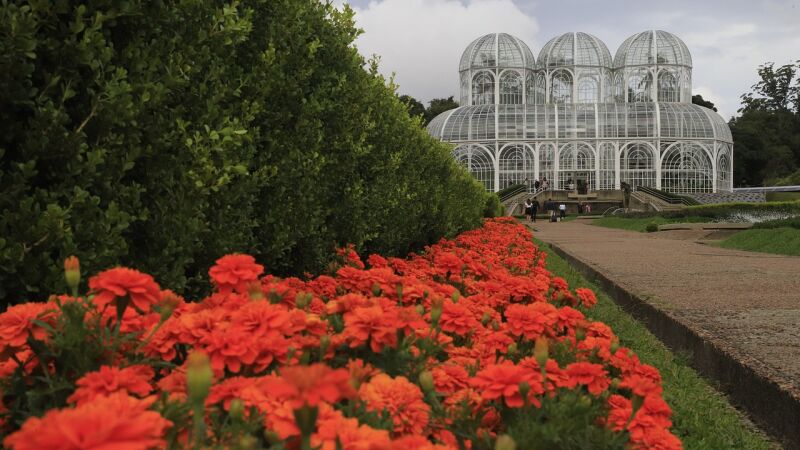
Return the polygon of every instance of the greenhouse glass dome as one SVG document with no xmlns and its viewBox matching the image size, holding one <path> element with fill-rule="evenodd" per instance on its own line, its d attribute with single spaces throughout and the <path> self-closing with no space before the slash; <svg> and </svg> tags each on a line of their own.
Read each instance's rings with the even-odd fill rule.
<svg viewBox="0 0 800 450">
<path fill-rule="evenodd" d="M 586 33 L 566 33 L 547 42 L 541 50 L 536 61 L 529 47 L 518 38 L 502 33 L 483 36 L 470 43 L 461 58 L 459 69 L 461 106 L 441 114 L 430 122 L 428 129 L 432 135 L 454 146 L 453 155 L 492 192 L 513 184 L 526 183 L 533 189 L 532 180 L 547 179 L 552 189 L 563 189 L 569 182 L 584 183 L 591 191 L 620 189 L 622 181 L 634 186 L 652 187 L 676 193 L 700 193 L 732 190 L 733 143 L 728 125 L 715 111 L 691 103 L 691 56 L 685 44 L 677 37 L 665 31 L 652 30 L 633 35 L 623 42 L 613 59 L 606 45 L 598 38 Z"/>
</svg>

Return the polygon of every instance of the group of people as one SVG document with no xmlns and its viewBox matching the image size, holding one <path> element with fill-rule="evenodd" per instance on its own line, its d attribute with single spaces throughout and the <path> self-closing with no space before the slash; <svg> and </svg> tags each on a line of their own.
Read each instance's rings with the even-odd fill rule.
<svg viewBox="0 0 800 450">
<path fill-rule="evenodd" d="M 566 204 L 562 202 L 557 204 L 550 198 L 544 202 L 544 209 L 548 214 L 549 220 L 552 222 L 556 222 L 558 217 L 564 219 L 566 215 Z M 526 199 L 524 206 L 526 219 L 536 222 L 536 218 L 539 210 L 539 202 L 534 199 Z"/>
<path fill-rule="evenodd" d="M 550 189 L 550 184 L 549 180 L 545 177 L 543 177 L 541 181 L 538 179 L 534 180 L 533 184 L 534 190 L 534 192 L 538 192 L 540 189 L 545 191 Z M 525 180 L 525 184 L 527 185 L 529 184 L 529 180 L 527 177 Z"/>
</svg>

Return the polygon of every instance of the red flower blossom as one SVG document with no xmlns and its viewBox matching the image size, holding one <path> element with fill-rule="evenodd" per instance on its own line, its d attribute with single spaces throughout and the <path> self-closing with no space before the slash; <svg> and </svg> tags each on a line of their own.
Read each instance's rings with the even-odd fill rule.
<svg viewBox="0 0 800 450">
<path fill-rule="evenodd" d="M 585 362 L 578 362 L 567 365 L 566 369 L 566 373 L 569 377 L 569 386 L 573 387 L 577 385 L 583 385 L 587 386 L 590 393 L 597 396 L 601 394 L 609 387 L 610 381 L 602 365 Z"/>
<path fill-rule="evenodd" d="M 49 335 L 45 328 L 33 322 L 37 320 L 47 323 L 53 324 L 56 314 L 56 305 L 49 303 L 25 303 L 8 307 L 0 316 L 0 354 L 7 348 L 18 351 L 27 346 L 27 340 L 30 336 L 39 341 L 46 341 Z"/>
<path fill-rule="evenodd" d="M 530 340 L 534 340 L 544 334 L 553 327 L 558 319 L 558 313 L 556 307 L 548 303 L 537 302 L 529 305 L 515 304 L 508 306 L 505 311 L 506 320 L 508 324 L 510 332 L 516 336 L 523 336 Z"/>
<path fill-rule="evenodd" d="M 343 335 L 349 343 L 351 348 L 359 347 L 369 341 L 371 349 L 375 352 L 380 352 L 385 346 L 396 347 L 397 343 L 397 323 L 396 316 L 390 315 L 379 306 L 372 306 L 370 307 L 358 307 L 349 312 L 344 315 L 345 323 L 345 327 Z"/>
<path fill-rule="evenodd" d="M 263 273 L 264 269 L 262 265 L 256 263 L 252 256 L 244 254 L 230 254 L 218 259 L 215 265 L 210 268 L 209 275 L 219 291 L 224 292 L 229 292 L 232 290 L 242 293 L 247 293 L 247 284 L 257 281 L 259 276 Z"/>
<path fill-rule="evenodd" d="M 363 384 L 359 391 L 359 397 L 365 401 L 368 410 L 380 412 L 386 410 L 391 418 L 394 425 L 394 431 L 397 435 L 410 434 L 422 434 L 427 427 L 429 418 L 430 408 L 428 404 L 424 402 L 422 392 L 418 386 L 410 382 L 403 376 L 392 378 L 384 374 L 379 374 L 367 383 Z"/>
<path fill-rule="evenodd" d="M 90 402 L 99 397 L 108 396 L 117 392 L 122 392 L 139 397 L 144 397 L 150 394 L 153 389 L 151 382 L 154 374 L 152 369 L 148 366 L 138 365 L 122 369 L 109 366 L 103 366 L 97 371 L 88 373 L 76 381 L 77 389 L 66 401 L 80 406 Z"/>
<path fill-rule="evenodd" d="M 158 303 L 161 299 L 161 292 L 158 285 L 151 276 L 130 268 L 118 267 L 100 273 L 89 280 L 89 287 L 95 294 L 91 301 L 99 308 L 103 308 L 121 297 L 129 297 L 131 305 L 138 311 L 144 313 L 150 312 L 152 306 Z"/>
<path fill-rule="evenodd" d="M 544 392 L 541 380 L 541 374 L 527 368 L 515 365 L 510 361 L 505 361 L 499 364 L 490 365 L 477 373 L 470 383 L 474 387 L 481 392 L 482 399 L 491 400 L 503 398 L 508 407 L 523 407 L 524 401 L 520 392 L 520 383 L 527 383 L 530 389 L 528 400 L 537 405 L 540 403 L 533 397 Z"/>
<path fill-rule="evenodd" d="M 576 288 L 575 291 L 583 306 L 589 308 L 593 306 L 597 303 L 597 299 L 595 294 L 592 290 L 585 288 Z"/>
<path fill-rule="evenodd" d="M 305 405 L 316 406 L 322 402 L 332 404 L 340 399 L 349 398 L 356 394 L 351 382 L 350 373 L 345 369 L 332 369 L 324 364 L 319 363 L 308 366 L 301 366 L 287 367 L 280 370 L 280 378 L 268 383 L 275 395 L 288 398 L 293 408 L 297 409 Z"/>
<path fill-rule="evenodd" d="M 164 433 L 172 424 L 157 413 L 148 409 L 153 400 L 149 399 L 139 400 L 122 393 L 118 393 L 108 397 L 101 397 L 73 409 L 51 410 L 41 418 L 32 417 L 23 424 L 21 429 L 5 438 L 3 445 L 13 450 L 110 449 L 114 448 L 134 450 L 166 447 Z"/>
</svg>

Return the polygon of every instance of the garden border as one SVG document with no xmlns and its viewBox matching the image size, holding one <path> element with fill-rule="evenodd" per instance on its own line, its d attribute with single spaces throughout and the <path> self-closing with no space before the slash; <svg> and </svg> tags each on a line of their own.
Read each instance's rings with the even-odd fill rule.
<svg viewBox="0 0 800 450">
<path fill-rule="evenodd" d="M 594 281 L 625 311 L 644 324 L 654 335 L 671 349 L 690 352 L 690 365 L 703 375 L 716 381 L 723 392 L 729 395 L 736 405 L 744 409 L 756 424 L 788 448 L 800 448 L 800 400 L 785 390 L 776 382 L 760 375 L 754 370 L 670 315 L 630 292 L 595 269 L 552 242 L 547 243 L 552 249 L 587 278 Z"/>
</svg>

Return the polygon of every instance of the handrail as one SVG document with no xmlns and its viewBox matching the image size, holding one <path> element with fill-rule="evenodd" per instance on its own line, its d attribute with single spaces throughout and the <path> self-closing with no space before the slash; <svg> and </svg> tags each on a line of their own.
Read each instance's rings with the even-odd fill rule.
<svg viewBox="0 0 800 450">
<path fill-rule="evenodd" d="M 507 188 L 507 190 L 497 192 L 501 202 L 504 202 L 512 198 L 517 195 L 526 191 L 527 189 L 525 185 L 519 185 L 515 186 L 517 187 L 512 186 L 511 189 Z"/>
<path fill-rule="evenodd" d="M 681 204 L 687 206 L 693 206 L 701 204 L 695 200 L 685 196 L 673 194 L 653 188 L 644 186 L 636 186 L 636 190 L 643 192 L 670 204 Z"/>
</svg>

